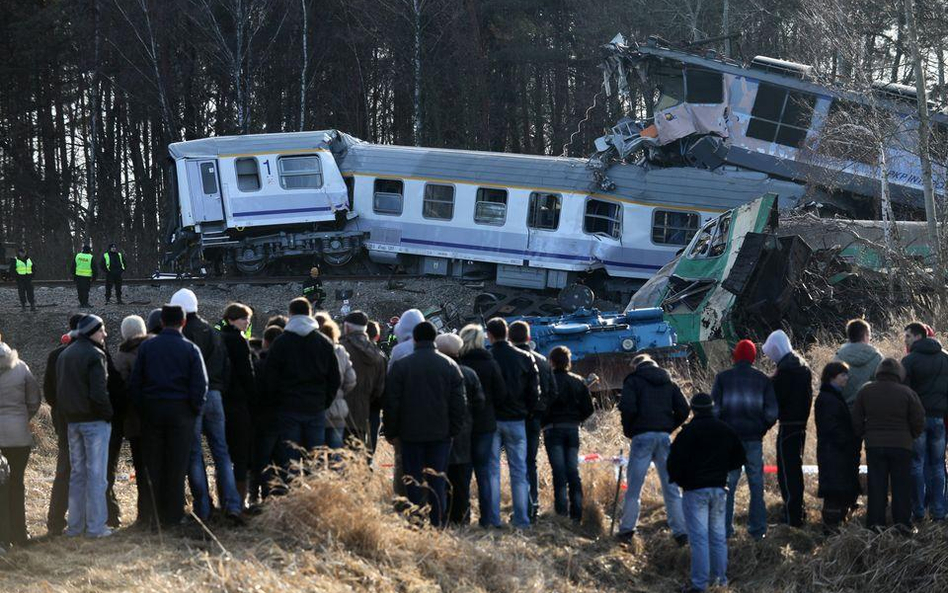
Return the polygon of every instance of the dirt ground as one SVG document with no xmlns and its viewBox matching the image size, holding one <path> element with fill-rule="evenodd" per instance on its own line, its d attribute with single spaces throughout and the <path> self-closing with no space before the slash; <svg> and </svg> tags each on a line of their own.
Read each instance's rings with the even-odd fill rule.
<svg viewBox="0 0 948 593">
<path fill-rule="evenodd" d="M 538 458 L 541 498 L 541 522 L 528 532 L 483 530 L 476 527 L 438 532 L 415 526 L 392 510 L 390 492 L 392 453 L 383 443 L 371 469 L 354 462 L 344 471 L 318 471 L 287 496 L 267 504 L 266 512 L 241 529 L 212 522 L 205 531 L 153 534 L 129 529 L 135 513 L 135 479 L 126 447 L 116 488 L 123 510 L 123 528 L 104 541 L 45 538 L 45 518 L 55 463 L 55 440 L 45 404 L 33 423 L 36 443 L 27 472 L 27 526 L 35 542 L 0 559 L 0 591 L 137 591 L 160 592 L 209 591 L 394 591 L 415 593 L 441 591 L 519 591 L 644 592 L 677 591 L 688 575 L 688 548 L 678 549 L 666 527 L 660 487 L 653 473 L 644 484 L 639 534 L 631 546 L 620 546 L 609 535 L 616 490 L 616 468 L 608 459 L 581 464 L 585 498 L 583 525 L 575 526 L 552 515 L 551 476 L 542 446 Z M 720 591 L 867 591 L 945 591 L 948 586 L 946 528 L 939 525 L 923 525 L 915 539 L 907 542 L 888 534 L 874 537 L 857 525 L 863 514 L 839 536 L 826 538 L 820 527 L 815 475 L 808 477 L 807 526 L 797 531 L 778 524 L 780 501 L 775 477 L 769 476 L 766 496 L 771 526 L 767 540 L 753 543 L 744 530 L 748 497 L 743 482 L 737 492 L 737 536 L 730 543 L 730 587 Z M 56 345 L 75 302 L 75 292 L 60 288 L 36 290 L 40 312 L 21 314 L 14 290 L 0 287 L 0 331 L 41 380 L 46 353 Z M 449 302 L 468 307 L 478 291 L 436 280 L 416 280 L 407 287 L 420 292 L 390 291 L 379 283 L 353 283 L 352 307 L 365 309 L 373 317 L 385 319 L 412 305 L 423 308 Z M 228 301 L 238 299 L 255 307 L 258 317 L 282 311 L 299 286 L 195 287 L 202 315 L 213 321 Z M 629 449 L 615 410 L 599 410 L 583 428 L 580 454 L 597 453 L 607 458 Z M 142 314 L 168 300 L 174 288 L 131 287 L 125 299 L 131 304 L 105 307 L 100 287 L 91 300 L 117 342 L 120 319 L 131 313 Z M 816 373 L 833 357 L 835 336 L 805 353 Z M 714 370 L 695 370 L 685 394 L 707 388 Z M 876 340 L 886 356 L 902 353 L 897 331 Z M 804 463 L 815 463 L 815 432 L 811 421 Z M 765 464 L 774 464 L 774 430 L 765 441 Z M 327 284 L 327 310 L 338 312 L 334 286 Z M 503 515 L 510 515 L 510 496 L 504 471 Z"/>
</svg>

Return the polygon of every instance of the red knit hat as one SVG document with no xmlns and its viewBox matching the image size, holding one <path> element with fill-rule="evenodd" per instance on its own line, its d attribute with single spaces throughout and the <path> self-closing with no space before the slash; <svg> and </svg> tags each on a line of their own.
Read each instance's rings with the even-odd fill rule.
<svg viewBox="0 0 948 593">
<path fill-rule="evenodd" d="M 733 352 L 733 360 L 736 362 L 746 361 L 751 363 L 755 362 L 757 355 L 757 349 L 754 343 L 751 340 L 745 339 L 738 342 Z"/>
</svg>

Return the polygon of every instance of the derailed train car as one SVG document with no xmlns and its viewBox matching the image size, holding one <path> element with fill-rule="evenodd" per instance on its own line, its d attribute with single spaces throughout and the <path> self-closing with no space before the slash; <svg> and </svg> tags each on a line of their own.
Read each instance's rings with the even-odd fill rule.
<svg viewBox="0 0 948 593">
<path fill-rule="evenodd" d="M 194 273 L 212 267 L 253 275 L 295 258 L 340 266 L 364 255 L 373 264 L 396 266 L 409 272 L 458 276 L 491 273 L 501 285 L 526 288 L 563 288 L 579 277 L 602 271 L 610 278 L 639 285 L 675 256 L 702 224 L 726 210 L 771 191 L 792 202 L 802 195 L 801 186 L 748 171 L 667 170 L 617 163 L 608 171 L 615 187 L 608 191 L 599 190 L 585 160 L 579 159 L 381 145 L 364 142 L 340 132 L 326 131 L 210 138 L 173 144 L 169 147 L 174 193 L 169 259 L 178 271 Z"/>
</svg>

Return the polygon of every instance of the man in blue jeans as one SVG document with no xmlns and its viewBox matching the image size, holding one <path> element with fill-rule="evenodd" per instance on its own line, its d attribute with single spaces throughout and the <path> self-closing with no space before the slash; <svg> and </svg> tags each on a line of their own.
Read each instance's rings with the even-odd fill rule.
<svg viewBox="0 0 948 593">
<path fill-rule="evenodd" d="M 665 468 L 671 441 L 669 435 L 687 419 L 689 411 L 688 404 L 678 386 L 664 369 L 660 368 L 650 356 L 641 353 L 632 360 L 632 371 L 624 380 L 619 407 L 625 436 L 631 439 L 627 477 L 627 488 L 623 513 L 618 536 L 619 541 L 630 541 L 635 533 L 640 510 L 640 493 L 650 465 L 654 463 L 662 488 L 667 518 L 673 537 L 680 546 L 687 542 L 687 538 L 679 488 L 670 482 Z"/>
<path fill-rule="evenodd" d="M 181 289 L 172 296 L 171 304 L 180 306 L 186 314 L 186 321 L 182 334 L 199 348 L 207 372 L 208 387 L 205 405 L 196 420 L 188 470 L 188 480 L 193 500 L 194 514 L 203 521 L 208 520 L 212 507 L 205 462 L 202 435 L 206 436 L 214 464 L 220 504 L 227 518 L 236 523 L 240 523 L 243 504 L 237 491 L 233 468 L 225 438 L 225 422 L 222 399 L 222 391 L 226 382 L 228 362 L 226 350 L 218 331 L 198 315 L 198 300 L 190 289 Z"/>
<path fill-rule="evenodd" d="M 492 356 L 499 366 L 506 386 L 506 397 L 499 401 L 495 401 L 495 413 L 497 421 L 497 430 L 493 442 L 491 463 L 492 503 L 490 525 L 500 527 L 500 453 L 502 446 L 506 451 L 509 470 L 514 511 L 513 525 L 518 528 L 526 528 L 530 526 L 529 509 L 530 489 L 527 474 L 527 444 L 526 419 L 535 407 L 540 393 L 538 369 L 533 357 L 523 351 L 512 346 L 507 340 L 508 327 L 505 320 L 497 317 L 488 321 L 486 328 Z"/>
<path fill-rule="evenodd" d="M 689 593 L 704 591 L 710 585 L 727 586 L 726 492 L 724 487 L 729 472 L 740 469 L 746 460 L 744 446 L 736 433 L 726 424 L 714 418 L 712 397 L 705 393 L 699 393 L 692 398 L 691 405 L 695 418 L 680 431 L 671 447 L 667 462 L 667 468 L 670 479 L 684 490 L 683 507 L 691 551 L 690 587 L 685 590 Z"/>
<path fill-rule="evenodd" d="M 771 379 L 752 366 L 757 356 L 755 343 L 745 339 L 738 342 L 733 353 L 734 366 L 718 374 L 715 379 L 711 395 L 718 418 L 734 430 L 742 442 L 747 459 L 743 466 L 750 492 L 750 504 L 748 513 L 748 531 L 754 539 L 764 539 L 767 529 L 767 518 L 764 493 L 763 456 L 762 438 L 778 419 L 778 407 Z M 736 468 L 728 475 L 728 483 L 726 517 L 727 537 L 733 536 L 734 495 L 741 475 L 741 468 Z"/>
<path fill-rule="evenodd" d="M 925 411 L 925 430 L 915 441 L 912 456 L 913 498 L 913 519 L 917 521 L 924 519 L 927 510 L 932 520 L 940 521 L 946 518 L 946 471 L 945 467 L 946 437 L 943 419 L 948 411 L 948 355 L 937 340 L 929 336 L 927 327 L 919 322 L 914 322 L 905 327 L 904 340 L 908 353 L 901 361 L 906 373 L 905 384 L 916 392 Z"/>
<path fill-rule="evenodd" d="M 279 436 L 278 456 L 285 480 L 297 474 L 300 468 L 301 450 L 309 451 L 324 444 L 325 434 L 325 411 L 331 404 L 341 383 L 337 360 L 332 342 L 320 331 L 317 322 L 312 318 L 309 300 L 301 297 L 289 302 L 290 317 L 282 334 L 275 339 L 269 351 L 265 365 L 266 387 L 269 401 L 276 402 L 276 425 Z"/>
<path fill-rule="evenodd" d="M 107 336 L 102 319 L 94 315 L 87 315 L 79 321 L 70 344 L 59 356 L 56 364 L 57 386 L 57 405 L 67 425 L 71 471 L 69 483 L 67 536 L 107 537 L 112 531 L 106 526 L 107 516 L 106 498 L 108 449 L 113 411 L 107 391 L 107 365 L 103 342 Z"/>
</svg>

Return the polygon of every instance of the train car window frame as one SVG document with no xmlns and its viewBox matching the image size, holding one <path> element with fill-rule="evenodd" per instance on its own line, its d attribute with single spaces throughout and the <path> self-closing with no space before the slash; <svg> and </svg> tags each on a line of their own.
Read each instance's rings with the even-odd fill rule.
<svg viewBox="0 0 948 593">
<path fill-rule="evenodd" d="M 584 206 L 583 225 L 583 232 L 590 235 L 606 237 L 618 240 L 621 238 L 622 231 L 623 213 L 622 204 L 614 201 L 588 197 Z M 611 216 L 606 214 L 594 213 L 589 213 L 589 207 L 592 202 L 603 204 L 611 207 L 615 207 L 615 215 Z M 590 218 L 597 220 L 604 220 L 613 225 L 611 231 L 590 231 L 588 222 Z"/>
<path fill-rule="evenodd" d="M 490 187 L 478 187 L 476 193 L 474 208 L 474 223 L 477 224 L 493 226 L 504 226 L 506 220 L 509 192 L 505 189 Z M 502 217 L 498 217 L 489 213 L 486 217 L 481 206 L 488 206 L 487 211 L 491 210 L 490 206 L 502 205 Z"/>
<path fill-rule="evenodd" d="M 305 190 L 311 190 L 323 187 L 323 179 L 321 159 L 318 154 L 302 154 L 296 155 L 278 156 L 277 161 L 281 188 L 288 191 Z M 289 163 L 301 162 L 307 160 L 313 160 L 316 164 L 315 168 L 297 169 L 286 170 Z M 311 178 L 316 180 L 316 185 L 304 185 L 292 187 L 288 187 L 287 182 L 290 179 L 306 179 Z"/>
<path fill-rule="evenodd" d="M 747 137 L 796 148 L 801 147 L 810 129 L 816 102 L 817 95 L 759 82 L 746 133 Z"/>
<path fill-rule="evenodd" d="M 217 163 L 213 161 L 208 161 L 200 163 L 199 168 L 202 186 L 202 192 L 206 195 L 216 195 L 219 191 L 219 186 L 216 171 Z M 212 189 L 208 189 L 209 184 L 213 184 Z"/>
<path fill-rule="evenodd" d="M 687 246 L 701 227 L 701 215 L 697 212 L 656 208 L 652 211 L 651 242 L 656 245 L 682 247 Z M 673 216 L 683 216 L 688 217 L 688 226 L 674 223 L 669 220 Z M 683 240 L 670 240 L 669 236 L 675 233 L 684 233 Z M 661 235 L 656 236 L 656 231 L 660 231 Z"/>
<path fill-rule="evenodd" d="M 449 221 L 453 220 L 455 206 L 456 188 L 453 184 L 430 183 L 426 183 L 423 192 L 422 215 L 424 219 Z M 429 196 L 429 188 L 445 188 L 450 189 L 450 200 L 444 198 L 444 196 Z M 447 206 L 448 211 L 447 216 L 436 216 L 429 213 L 429 205 L 433 206 L 435 210 L 439 207 Z"/>
<path fill-rule="evenodd" d="M 382 178 L 377 178 L 373 180 L 373 212 L 377 214 L 391 216 L 401 216 L 404 209 L 404 182 L 402 179 Z M 380 182 L 384 183 L 398 184 L 398 191 L 380 191 L 379 186 Z M 393 204 L 397 198 L 397 211 L 395 207 L 388 207 L 380 208 L 380 197 L 384 200 L 389 199 L 393 200 Z M 394 185 L 390 188 L 383 188 L 384 189 L 394 189 Z"/>
<path fill-rule="evenodd" d="M 262 186 L 260 174 L 260 168 L 258 159 L 251 157 L 241 157 L 234 160 L 234 167 L 238 190 L 243 193 L 252 193 L 260 190 Z M 241 172 L 241 163 L 252 163 L 253 167 L 253 172 Z M 245 187 L 244 182 L 252 179 L 256 187 Z"/>
<path fill-rule="evenodd" d="M 562 208 L 562 195 L 558 193 L 548 192 L 539 192 L 535 191 L 530 193 L 528 206 L 527 221 L 527 228 L 533 230 L 556 231 L 559 225 Z M 538 203 L 541 198 L 545 199 L 552 198 L 555 205 L 553 209 L 552 222 L 552 227 L 548 222 L 545 224 L 538 224 L 542 215 L 544 210 L 549 211 L 548 204 Z"/>
</svg>

